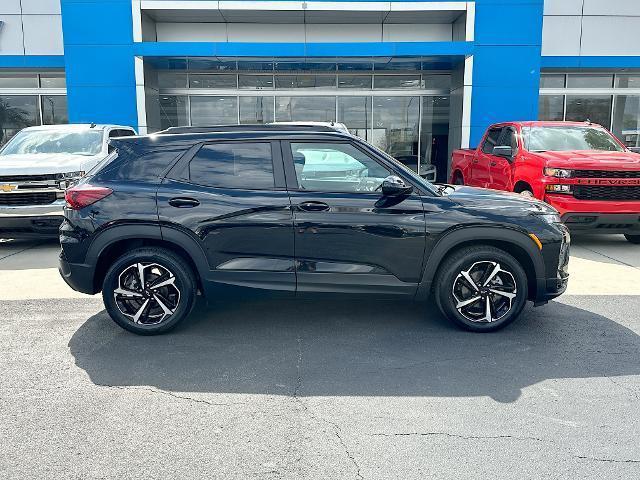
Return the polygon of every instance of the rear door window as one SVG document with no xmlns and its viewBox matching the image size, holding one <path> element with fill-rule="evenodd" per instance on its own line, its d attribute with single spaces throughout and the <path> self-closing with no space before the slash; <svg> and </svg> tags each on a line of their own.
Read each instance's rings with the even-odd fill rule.
<svg viewBox="0 0 640 480">
<path fill-rule="evenodd" d="M 249 143 L 243 142 L 219 142 L 221 143 L 206 144 L 199 150 L 191 161 L 189 167 L 189 178 L 192 183 L 211 187 L 259 190 L 273 190 L 275 185 L 273 167 L 272 145 L 268 142 L 253 142 Z"/>
</svg>

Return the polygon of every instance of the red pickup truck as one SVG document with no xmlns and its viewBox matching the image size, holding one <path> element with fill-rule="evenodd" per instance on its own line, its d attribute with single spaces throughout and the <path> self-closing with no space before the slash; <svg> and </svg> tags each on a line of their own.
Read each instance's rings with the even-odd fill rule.
<svg viewBox="0 0 640 480">
<path fill-rule="evenodd" d="M 640 154 L 631 152 L 619 140 L 603 127 L 592 123 L 532 121 L 528 122 L 507 122 L 490 126 L 477 149 L 454 150 L 452 158 L 451 183 L 509 191 L 537 198 L 550 204 L 558 210 L 564 223 L 572 230 L 606 233 L 623 233 L 630 242 L 640 244 Z"/>
</svg>

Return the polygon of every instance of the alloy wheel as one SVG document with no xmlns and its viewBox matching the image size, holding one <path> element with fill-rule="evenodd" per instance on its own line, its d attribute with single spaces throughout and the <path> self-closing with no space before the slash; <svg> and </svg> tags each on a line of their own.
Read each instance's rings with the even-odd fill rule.
<svg viewBox="0 0 640 480">
<path fill-rule="evenodd" d="M 469 321 L 483 323 L 490 323 L 498 321 L 507 315 L 512 308 L 514 299 L 517 295 L 517 285 L 513 274 L 507 270 L 499 263 L 492 261 L 480 261 L 474 263 L 466 270 L 461 271 L 454 280 L 452 292 L 455 302 L 455 307 L 459 313 Z"/>
<path fill-rule="evenodd" d="M 143 325 L 156 325 L 165 321 L 175 313 L 179 305 L 181 294 L 175 283 L 176 279 L 173 273 L 166 268 L 156 263 L 136 263 L 124 269 L 118 278 L 118 286 L 113 292 L 116 305 L 122 314 L 130 318 L 133 323 Z"/>
</svg>

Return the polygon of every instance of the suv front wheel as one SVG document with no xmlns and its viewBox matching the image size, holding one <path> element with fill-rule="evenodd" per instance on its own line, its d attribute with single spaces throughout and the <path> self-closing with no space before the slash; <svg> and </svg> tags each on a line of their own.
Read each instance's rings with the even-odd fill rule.
<svg viewBox="0 0 640 480">
<path fill-rule="evenodd" d="M 527 278 L 525 271 L 517 260 L 505 251 L 489 246 L 466 247 L 450 255 L 443 263 L 437 276 L 435 293 L 438 306 L 444 315 L 465 329 L 481 332 L 494 331 L 503 328 L 518 317 L 525 305 L 528 291 Z"/>
<path fill-rule="evenodd" d="M 116 323 L 125 329 L 137 334 L 148 335 L 163 333 L 172 329 L 189 315 L 195 302 L 197 287 L 193 272 L 188 263 L 179 256 L 164 248 L 147 247 L 132 250 L 117 259 L 108 270 L 104 280 L 102 293 L 107 312 Z"/>
</svg>

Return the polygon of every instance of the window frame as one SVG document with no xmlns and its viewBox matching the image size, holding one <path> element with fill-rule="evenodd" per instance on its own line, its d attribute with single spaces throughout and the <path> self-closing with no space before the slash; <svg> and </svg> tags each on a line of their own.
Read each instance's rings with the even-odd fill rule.
<svg viewBox="0 0 640 480">
<path fill-rule="evenodd" d="M 282 145 L 283 157 L 285 161 L 285 167 L 288 190 L 294 192 L 316 194 L 365 195 L 372 195 L 381 196 L 382 192 L 370 192 L 319 190 L 313 190 L 301 189 L 299 185 L 293 159 L 293 154 L 291 144 L 307 143 L 314 144 L 322 143 L 331 144 L 350 145 L 372 160 L 389 172 L 389 175 L 394 175 L 401 176 L 404 180 L 413 185 L 405 176 L 395 170 L 385 162 L 383 162 L 370 152 L 362 148 L 355 142 L 343 138 L 337 139 L 314 139 L 302 138 L 300 139 L 282 141 Z"/>
<path fill-rule="evenodd" d="M 286 190 L 286 186 L 280 141 L 269 138 L 261 138 L 251 137 L 252 138 L 219 139 L 212 141 L 208 140 L 195 144 L 187 151 L 185 155 L 174 164 L 167 173 L 164 178 L 187 184 L 209 189 L 220 190 L 249 191 L 265 192 L 280 191 Z M 271 155 L 272 171 L 274 179 L 274 187 L 266 189 L 226 186 L 214 186 L 195 182 L 191 180 L 190 171 L 190 164 L 196 157 L 202 148 L 209 145 L 224 144 L 232 144 L 234 143 L 244 145 L 251 143 L 269 144 L 271 148 Z"/>
</svg>

